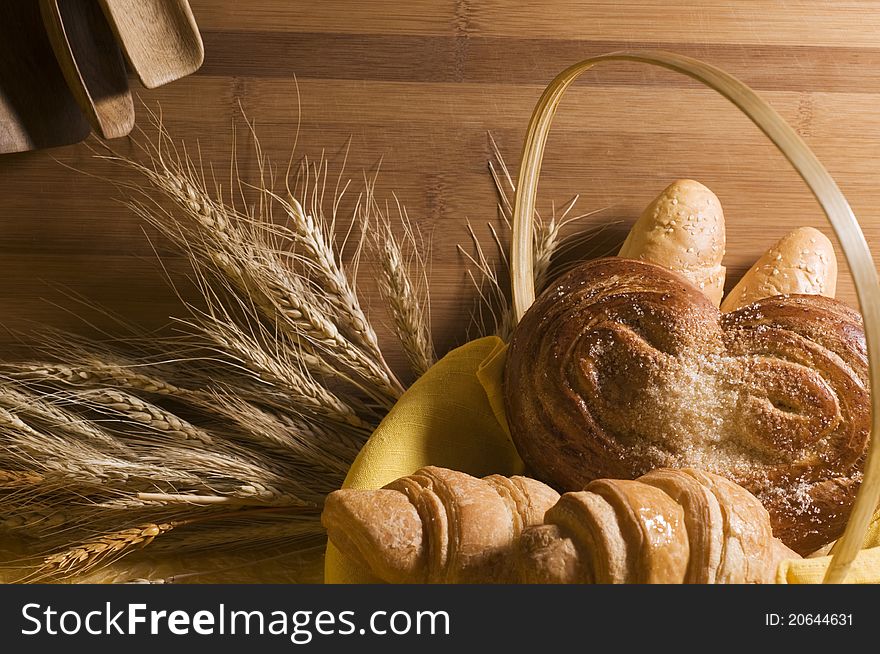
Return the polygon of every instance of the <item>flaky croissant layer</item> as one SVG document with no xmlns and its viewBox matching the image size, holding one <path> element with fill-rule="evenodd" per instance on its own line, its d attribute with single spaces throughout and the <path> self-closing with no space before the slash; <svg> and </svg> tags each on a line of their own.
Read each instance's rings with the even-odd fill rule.
<svg viewBox="0 0 880 654">
<path fill-rule="evenodd" d="M 425 467 L 378 490 L 337 490 L 326 498 L 322 519 L 330 540 L 344 555 L 369 570 L 381 580 L 392 583 L 512 583 L 516 581 L 516 562 L 512 554 L 524 529 L 541 523 L 545 513 L 559 499 L 559 494 L 545 484 L 529 478 L 493 475 L 482 479 L 444 468 Z"/>
<path fill-rule="evenodd" d="M 519 569 L 521 580 L 532 583 L 771 583 L 780 561 L 799 556 L 773 537 L 768 513 L 757 499 L 743 488 L 719 475 L 692 469 L 659 469 L 634 480 L 596 480 L 583 491 L 566 493 L 545 515 L 544 524 L 525 531 L 520 544 Z"/>
<path fill-rule="evenodd" d="M 495 475 L 481 479 L 443 468 L 426 467 L 379 490 L 340 490 L 328 495 L 322 519 L 331 541 L 343 554 L 383 581 L 395 583 L 771 583 L 780 560 L 798 556 L 773 537 L 768 513 L 751 493 L 718 475 L 695 470 L 659 469 L 637 480 L 596 480 L 583 491 L 559 495 L 545 484 L 525 477 L 507 478 Z"/>
</svg>

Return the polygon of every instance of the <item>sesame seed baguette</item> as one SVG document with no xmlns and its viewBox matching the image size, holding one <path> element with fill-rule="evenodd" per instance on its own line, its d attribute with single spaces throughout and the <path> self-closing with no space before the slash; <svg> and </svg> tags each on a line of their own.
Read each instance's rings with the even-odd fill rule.
<svg viewBox="0 0 880 654">
<path fill-rule="evenodd" d="M 674 182 L 661 192 L 643 212 L 632 228 L 617 256 L 662 265 L 682 275 L 697 286 L 717 307 L 721 303 L 726 270 L 721 264 L 725 251 L 725 221 L 720 201 L 710 189 L 695 180 L 683 179 Z"/>
<path fill-rule="evenodd" d="M 814 294 L 835 297 L 838 267 L 832 243 L 823 233 L 811 227 L 800 227 L 787 234 L 763 254 L 730 292 L 721 305 L 722 312 L 730 312 L 767 297 L 789 294 Z"/>
</svg>

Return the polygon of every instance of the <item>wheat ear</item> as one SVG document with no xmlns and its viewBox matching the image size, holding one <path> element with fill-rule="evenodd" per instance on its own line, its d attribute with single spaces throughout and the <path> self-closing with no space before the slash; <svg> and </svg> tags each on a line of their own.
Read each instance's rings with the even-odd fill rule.
<svg viewBox="0 0 880 654">
<path fill-rule="evenodd" d="M 42 564 L 32 575 L 37 579 L 68 574 L 84 574 L 98 566 L 117 560 L 133 551 L 147 546 L 156 538 L 174 529 L 178 525 L 172 522 L 147 524 L 139 527 L 125 529 L 100 536 L 94 540 L 83 543 L 71 549 L 46 557 Z"/>
<path fill-rule="evenodd" d="M 371 250 L 377 262 L 378 288 L 392 319 L 393 330 L 401 344 L 411 368 L 418 378 L 437 360 L 430 334 L 430 316 L 426 261 L 421 253 L 412 224 L 405 209 L 395 197 L 396 208 L 403 231 L 403 245 L 398 240 L 392 228 L 388 207 L 381 210 L 371 191 L 363 205 L 364 211 L 362 222 L 371 234 Z"/>
</svg>

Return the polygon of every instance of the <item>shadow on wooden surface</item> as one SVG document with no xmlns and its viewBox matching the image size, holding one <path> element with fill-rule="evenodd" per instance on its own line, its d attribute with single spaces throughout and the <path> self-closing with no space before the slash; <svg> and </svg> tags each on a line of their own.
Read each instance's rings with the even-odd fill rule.
<svg viewBox="0 0 880 654">
<path fill-rule="evenodd" d="M 54 56 L 44 29 L 38 3 L 30 0 L 4 0 L 0 5 L 0 153 L 16 152 L 70 144 L 80 141 L 88 135 L 90 128 L 68 89 Z"/>
</svg>

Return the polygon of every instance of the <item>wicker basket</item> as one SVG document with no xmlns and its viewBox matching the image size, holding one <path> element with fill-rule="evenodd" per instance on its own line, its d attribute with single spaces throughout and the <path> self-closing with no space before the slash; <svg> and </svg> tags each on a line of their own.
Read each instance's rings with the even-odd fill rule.
<svg viewBox="0 0 880 654">
<path fill-rule="evenodd" d="M 536 299 L 532 270 L 532 219 L 543 153 L 555 112 L 568 87 L 581 73 L 604 61 L 630 61 L 652 64 L 690 76 L 725 96 L 755 123 L 784 154 L 812 190 L 833 227 L 852 271 L 867 336 L 871 388 L 880 388 L 880 285 L 871 255 L 856 218 L 839 188 L 804 142 L 778 114 L 743 83 L 720 70 L 694 59 L 662 51 L 616 52 L 588 59 L 563 71 L 547 87 L 534 110 L 525 139 L 514 206 L 511 269 L 514 318 L 517 322 Z M 440 375 L 436 368 L 455 365 L 466 348 L 488 358 L 480 365 L 493 360 L 491 339 L 479 339 L 455 351 L 430 370 L 404 395 L 355 460 L 344 487 L 375 488 L 428 464 L 450 467 L 479 476 L 492 473 L 519 474 L 514 447 L 499 432 L 499 422 L 506 422 L 502 410 L 493 405 L 494 418 L 484 412 L 465 417 L 471 432 L 487 440 L 485 450 L 492 462 L 457 457 L 453 442 L 407 443 L 415 419 L 413 405 L 418 405 L 419 394 Z M 825 583 L 842 582 L 861 546 L 880 495 L 880 446 L 877 442 L 880 431 L 880 393 L 872 393 L 872 439 L 866 463 L 865 477 L 844 534 L 838 543 L 824 579 Z M 327 550 L 325 580 L 331 583 L 366 583 L 378 581 L 343 556 L 330 543 Z M 405 460 L 401 455 L 406 445 L 415 452 Z M 481 394 L 480 382 L 472 380 L 474 394 Z M 496 433 L 494 442 L 484 434 Z M 437 434 L 428 434 L 428 442 Z M 473 367 L 467 374 L 474 376 Z"/>
<path fill-rule="evenodd" d="M 548 86 L 537 103 L 529 123 L 522 155 L 513 214 L 513 239 L 511 255 L 514 318 L 517 322 L 534 301 L 535 293 L 532 270 L 532 218 L 545 145 L 556 110 L 569 86 L 584 72 L 603 62 L 628 61 L 645 63 L 665 68 L 688 76 L 715 90 L 729 100 L 761 129 L 789 161 L 810 188 L 831 224 L 851 270 L 863 319 L 868 349 L 870 389 L 880 388 L 880 286 L 869 248 L 852 209 L 835 182 L 806 144 L 782 117 L 745 84 L 721 70 L 695 59 L 664 51 L 623 51 L 594 57 L 573 65 L 558 75 Z M 880 496 L 880 393 L 871 392 L 872 420 L 871 441 L 866 462 L 864 479 L 844 533 L 839 542 L 825 577 L 825 583 L 845 582 L 847 572 L 860 547 Z"/>
</svg>

